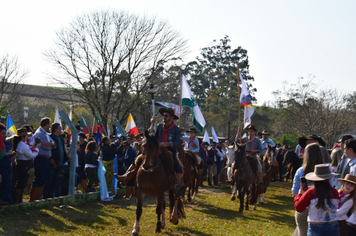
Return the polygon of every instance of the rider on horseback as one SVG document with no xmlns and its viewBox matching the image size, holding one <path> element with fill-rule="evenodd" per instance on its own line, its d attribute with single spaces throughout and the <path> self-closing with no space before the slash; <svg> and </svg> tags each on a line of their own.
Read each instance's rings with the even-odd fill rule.
<svg viewBox="0 0 356 236">
<path fill-rule="evenodd" d="M 260 155 L 262 153 L 262 149 L 261 142 L 258 138 L 255 138 L 255 132 L 257 132 L 257 131 L 256 127 L 252 124 L 251 124 L 246 128 L 248 131 L 248 137 L 242 138 L 241 142 L 243 144 L 247 143 L 246 148 L 246 152 L 250 154 L 250 157 L 256 158 L 257 168 L 258 183 L 263 183 L 262 165 L 261 165 L 259 157 L 256 155 Z"/>
<path fill-rule="evenodd" d="M 195 155 L 197 159 L 197 165 L 200 165 L 201 161 L 201 157 L 199 155 L 200 146 L 199 145 L 199 141 L 196 137 L 196 133 L 198 132 L 195 127 L 190 127 L 188 131 L 189 133 L 189 137 L 185 136 L 183 136 L 183 140 L 185 143 L 184 149 L 187 150 L 191 150 Z M 196 173 L 198 173 L 197 166 L 194 166 Z"/>
<path fill-rule="evenodd" d="M 171 108 L 159 108 L 159 113 L 163 116 L 163 120 L 164 124 L 159 124 L 156 128 L 156 130 L 159 134 L 159 140 L 160 146 L 168 149 L 172 154 L 174 163 L 174 167 L 175 175 L 173 177 L 176 183 L 175 187 L 179 190 L 182 184 L 182 170 L 179 164 L 177 157 L 177 149 L 181 147 L 183 141 L 180 128 L 175 125 L 173 121 L 179 119 L 174 113 L 174 110 Z M 116 178 L 124 184 L 133 176 L 136 172 L 138 168 L 132 164 L 128 169 L 125 174 L 121 176 L 115 175 Z M 148 131 L 152 133 L 155 131 L 154 127 L 156 120 L 155 115 L 151 120 L 151 125 Z"/>
</svg>

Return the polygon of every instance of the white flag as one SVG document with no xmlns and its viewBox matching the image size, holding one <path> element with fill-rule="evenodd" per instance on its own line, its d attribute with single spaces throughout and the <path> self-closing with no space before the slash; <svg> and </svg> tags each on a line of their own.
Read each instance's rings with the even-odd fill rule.
<svg viewBox="0 0 356 236">
<path fill-rule="evenodd" d="M 244 109 L 244 128 L 245 128 L 249 125 L 251 124 L 251 118 L 254 112 L 254 108 L 249 106 L 245 106 Z"/>
<path fill-rule="evenodd" d="M 193 96 L 189 86 L 183 74 L 182 75 L 182 86 L 181 90 L 182 98 L 182 106 L 186 106 L 191 108 L 191 110 L 192 120 L 195 127 L 201 132 L 202 132 L 206 124 L 205 120 L 200 110 L 198 105 L 195 100 Z"/>
<path fill-rule="evenodd" d="M 59 113 L 58 109 L 57 107 L 54 119 L 54 123 L 55 122 L 59 123 L 62 128 L 62 125 Z"/>
<path fill-rule="evenodd" d="M 213 127 L 212 126 L 212 130 L 213 142 L 214 142 L 218 143 L 218 141 L 219 143 L 218 138 L 215 131 Z"/>
<path fill-rule="evenodd" d="M 206 130 L 204 134 L 203 142 L 207 142 L 210 146 L 210 141 L 209 136 Z"/>
</svg>

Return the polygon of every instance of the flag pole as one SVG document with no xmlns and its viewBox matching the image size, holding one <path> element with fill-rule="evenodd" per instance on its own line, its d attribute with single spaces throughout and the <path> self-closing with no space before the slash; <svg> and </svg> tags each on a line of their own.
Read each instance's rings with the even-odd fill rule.
<svg viewBox="0 0 356 236">
<path fill-rule="evenodd" d="M 241 121 L 240 123 L 241 117 L 241 103 L 240 98 L 241 90 L 239 85 L 240 83 L 240 76 L 239 67 L 237 64 L 237 79 L 238 95 L 238 128 L 237 135 L 239 139 L 240 137 L 240 145 L 241 143 Z"/>
<path fill-rule="evenodd" d="M 182 110 L 182 70 L 180 70 L 180 94 L 179 107 L 180 113 L 179 111 L 179 115 L 180 117 L 178 118 L 181 118 Z M 179 119 L 179 128 L 181 128 L 181 119 Z"/>
</svg>

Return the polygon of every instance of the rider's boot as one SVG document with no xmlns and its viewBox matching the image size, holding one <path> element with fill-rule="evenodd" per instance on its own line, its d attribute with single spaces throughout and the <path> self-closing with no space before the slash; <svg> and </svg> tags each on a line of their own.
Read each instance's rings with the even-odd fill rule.
<svg viewBox="0 0 356 236">
<path fill-rule="evenodd" d="M 127 170 L 124 175 L 117 175 L 115 172 L 114 175 L 116 178 L 117 179 L 124 185 L 126 185 L 129 180 L 135 175 L 138 169 L 134 164 L 131 164 Z"/>
</svg>

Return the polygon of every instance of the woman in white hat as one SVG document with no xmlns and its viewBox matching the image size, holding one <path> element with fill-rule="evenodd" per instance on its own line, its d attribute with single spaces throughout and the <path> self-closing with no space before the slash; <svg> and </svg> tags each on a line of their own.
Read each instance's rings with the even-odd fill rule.
<svg viewBox="0 0 356 236">
<path fill-rule="evenodd" d="M 329 180 L 337 174 L 331 172 L 329 164 L 319 164 L 315 165 L 314 172 L 306 174 L 305 178 L 313 183 L 314 186 L 305 191 L 301 187 L 298 195 L 295 196 L 294 201 L 295 210 L 298 212 L 304 212 L 308 208 L 309 211 L 308 216 L 308 228 L 307 235 L 309 236 L 324 235 L 322 236 L 328 235 L 339 236 L 339 227 L 337 215 L 337 209 L 340 202 L 339 192 L 330 186 Z"/>
<path fill-rule="evenodd" d="M 348 234 L 348 227 L 346 221 L 348 219 L 348 215 L 349 211 L 353 212 L 356 208 L 356 193 L 355 189 L 356 183 L 356 176 L 354 175 L 347 174 L 344 179 L 341 178 L 336 180 L 341 181 L 342 185 L 339 190 L 339 194 L 341 202 L 340 201 L 339 207 L 337 211 L 338 218 L 340 230 L 340 236 L 347 236 Z M 352 234 L 352 235 L 356 235 L 356 234 Z"/>
</svg>

